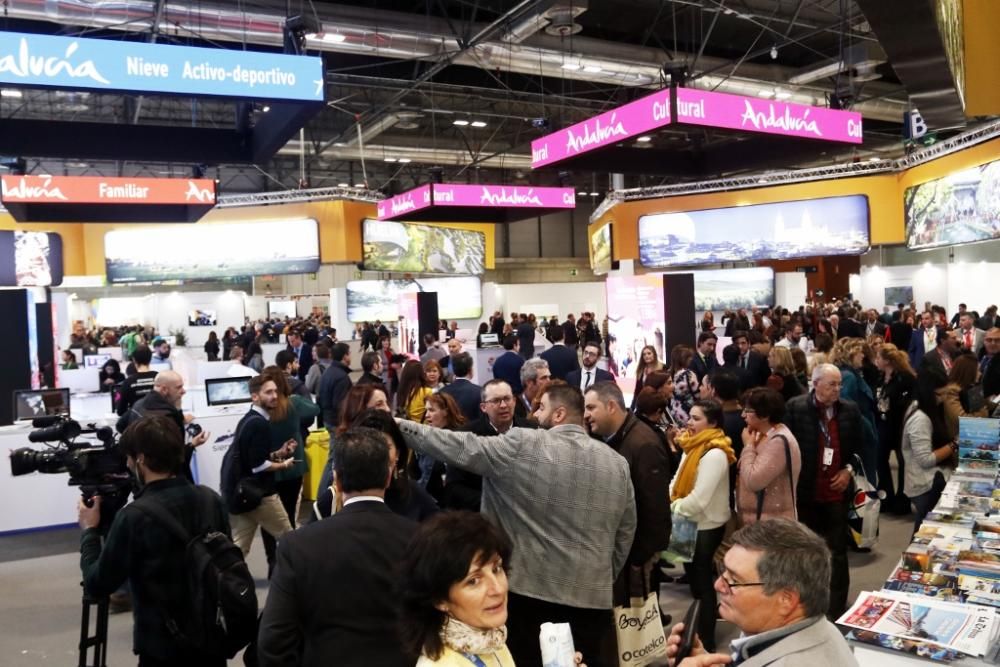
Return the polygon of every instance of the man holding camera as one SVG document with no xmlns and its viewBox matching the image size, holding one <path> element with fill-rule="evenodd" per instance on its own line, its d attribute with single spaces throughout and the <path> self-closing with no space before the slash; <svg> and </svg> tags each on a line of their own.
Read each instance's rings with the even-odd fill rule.
<svg viewBox="0 0 1000 667">
<path fill-rule="evenodd" d="M 124 507 L 114 518 L 103 544 L 99 530 L 102 498 L 98 494 L 89 506 L 81 499 L 78 507 L 79 525 L 84 529 L 81 538 L 81 566 L 84 590 L 93 597 L 108 596 L 128 579 L 133 597 L 134 631 L 133 650 L 139 657 L 139 667 L 163 667 L 182 664 L 186 667 L 225 667 L 226 660 L 181 648 L 168 628 L 167 618 L 176 616 L 193 605 L 188 588 L 175 583 L 186 581 L 189 575 L 185 570 L 185 544 L 170 534 L 168 528 L 134 504 Z M 218 495 L 206 488 L 194 486 L 180 474 L 186 456 L 182 433 L 175 420 L 164 416 L 140 418 L 125 431 L 119 445 L 139 486 L 134 496 L 161 506 L 196 536 L 213 530 L 229 535 L 228 516 Z M 211 512 L 204 512 L 206 505 L 211 505 Z"/>
</svg>

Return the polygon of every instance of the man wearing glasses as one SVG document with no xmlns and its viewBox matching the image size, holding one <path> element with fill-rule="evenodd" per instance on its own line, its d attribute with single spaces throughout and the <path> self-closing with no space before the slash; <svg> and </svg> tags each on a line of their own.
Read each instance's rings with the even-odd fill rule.
<svg viewBox="0 0 1000 667">
<path fill-rule="evenodd" d="M 691 656 L 676 664 L 671 660 L 673 667 L 701 667 L 732 664 L 747 667 L 781 664 L 792 665 L 851 667 L 858 665 L 848 644 L 834 625 L 823 616 L 829 605 L 829 585 L 832 556 L 823 540 L 797 522 L 787 519 L 770 519 L 748 525 L 733 535 L 733 546 L 727 553 L 715 583 L 721 617 L 737 626 L 742 634 L 731 643 L 732 654 L 707 653 L 696 636 Z M 673 627 L 668 644 L 668 656 L 675 657 L 683 631 L 683 623 Z"/>
<path fill-rule="evenodd" d="M 510 385 L 502 380 L 495 379 L 486 383 L 481 390 L 482 400 L 480 405 L 482 413 L 477 420 L 465 425 L 462 430 L 481 436 L 494 436 L 504 434 L 513 427 L 537 428 L 534 422 L 515 416 L 514 411 L 516 399 Z M 480 511 L 482 488 L 482 476 L 449 465 L 446 476 L 446 508 Z"/>
<path fill-rule="evenodd" d="M 991 414 L 995 414 L 1000 404 L 1000 328 L 992 328 L 986 332 L 984 339 L 984 353 L 980 361 L 980 366 L 982 374 L 983 394 L 987 399 Z"/>
<path fill-rule="evenodd" d="M 808 394 L 795 397 L 787 401 L 785 422 L 798 443 L 801 455 L 801 470 L 797 485 L 796 504 L 800 521 L 826 540 L 832 556 L 828 617 L 835 620 L 846 609 L 850 578 L 847 557 L 848 526 L 847 521 L 849 489 L 856 457 L 863 459 L 861 449 L 866 441 L 862 431 L 860 410 L 854 402 L 839 397 L 842 384 L 840 369 L 831 364 L 820 364 L 812 371 L 813 391 Z"/>
</svg>

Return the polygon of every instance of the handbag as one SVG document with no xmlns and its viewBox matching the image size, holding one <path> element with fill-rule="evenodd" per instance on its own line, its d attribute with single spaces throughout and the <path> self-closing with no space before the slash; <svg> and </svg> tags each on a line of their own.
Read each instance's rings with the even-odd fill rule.
<svg viewBox="0 0 1000 667">
<path fill-rule="evenodd" d="M 672 513 L 671 521 L 672 523 L 670 540 L 666 551 L 662 552 L 662 557 L 669 562 L 676 563 L 687 563 L 693 560 L 697 539 L 698 528 L 697 523 L 678 513 Z"/>
<path fill-rule="evenodd" d="M 879 528 L 879 520 L 881 505 L 880 492 L 868 481 L 863 464 L 858 456 L 854 454 L 854 467 L 853 476 L 854 492 L 852 496 L 852 502 L 848 510 L 848 521 L 849 531 L 855 545 L 860 549 L 872 549 L 878 544 Z"/>
<path fill-rule="evenodd" d="M 614 619 L 620 667 L 644 667 L 648 665 L 668 665 L 666 640 L 662 626 L 657 592 L 650 591 L 643 597 L 630 597 L 625 605 L 617 605 L 614 609 Z M 645 577 L 643 576 L 643 590 L 646 590 Z M 626 570 L 631 569 L 626 564 Z"/>
</svg>

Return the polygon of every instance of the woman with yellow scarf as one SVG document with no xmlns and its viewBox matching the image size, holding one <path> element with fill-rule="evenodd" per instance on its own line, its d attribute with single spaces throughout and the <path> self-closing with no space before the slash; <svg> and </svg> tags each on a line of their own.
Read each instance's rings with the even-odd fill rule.
<svg viewBox="0 0 1000 667">
<path fill-rule="evenodd" d="M 698 529 L 696 546 L 692 562 L 684 564 L 692 596 L 702 601 L 697 633 L 708 652 L 715 651 L 715 628 L 718 603 L 715 589 L 714 554 L 723 540 L 725 527 L 730 517 L 729 494 L 730 467 L 737 461 L 729 439 L 722 430 L 723 414 L 721 403 L 714 400 L 696 401 L 690 411 L 690 419 L 685 429 L 675 434 L 673 442 L 683 450 L 681 463 L 672 483 L 670 494 L 672 513 L 681 515 L 697 523 Z"/>
</svg>

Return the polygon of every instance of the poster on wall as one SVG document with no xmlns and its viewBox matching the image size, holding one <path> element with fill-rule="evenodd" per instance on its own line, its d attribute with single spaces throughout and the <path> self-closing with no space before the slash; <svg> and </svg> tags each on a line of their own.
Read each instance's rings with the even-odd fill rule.
<svg viewBox="0 0 1000 667">
<path fill-rule="evenodd" d="M 735 310 L 740 308 L 767 307 L 775 305 L 775 279 L 773 269 L 766 267 L 691 271 L 694 276 L 695 311 L 714 311 Z"/>
<path fill-rule="evenodd" d="M 654 268 L 701 265 L 727 262 L 839 255 L 861 255 L 870 248 L 868 199 L 863 195 L 844 196 L 695 211 L 643 215 L 638 218 L 640 261 L 643 266 Z"/>
<path fill-rule="evenodd" d="M 476 319 L 482 316 L 482 289 L 479 277 L 428 278 L 384 281 L 372 280 L 350 281 L 346 287 L 347 317 L 349 321 L 354 323 L 380 320 L 384 322 L 393 322 L 399 318 L 399 298 L 401 294 L 412 292 L 437 292 L 439 296 L 439 318 L 449 320 Z"/>
<path fill-rule="evenodd" d="M 296 317 L 296 302 L 293 300 L 276 300 L 267 302 L 268 313 L 268 317 L 272 319 L 292 319 Z"/>
<path fill-rule="evenodd" d="M 904 210 L 907 248 L 913 250 L 990 240 L 1000 238 L 1000 161 L 995 161 L 938 179 L 907 188 L 904 193 Z"/>
<path fill-rule="evenodd" d="M 61 237 L 58 233 L 15 231 L 0 231 L 0 286 L 41 287 L 61 285 L 63 278 L 63 250 Z"/>
<path fill-rule="evenodd" d="M 199 308 L 195 308 L 188 311 L 188 326 L 216 326 L 218 321 L 217 316 L 217 311 L 213 310 Z"/>
<path fill-rule="evenodd" d="M 893 287 L 884 287 L 884 304 L 894 308 L 899 304 L 909 305 L 914 299 L 912 286 L 897 286 Z"/>
<path fill-rule="evenodd" d="M 590 237 L 591 251 L 591 266 L 592 270 L 595 275 L 600 275 L 608 273 L 613 268 L 612 223 L 607 223 L 592 233 Z"/>
<path fill-rule="evenodd" d="M 366 219 L 363 223 L 363 266 L 365 270 L 423 273 L 436 273 L 464 275 L 479 275 L 485 272 L 485 234 L 475 231 L 418 224 Z"/>
<path fill-rule="evenodd" d="M 238 223 L 181 225 L 112 230 L 104 238 L 107 279 L 113 283 L 173 281 L 243 276 L 315 273 L 320 265 L 318 224 L 314 219 L 302 219 Z"/>
<path fill-rule="evenodd" d="M 651 346 L 656 350 L 657 358 L 662 361 L 664 357 L 664 295 L 662 274 L 648 274 L 640 276 L 609 277 L 606 281 L 608 312 L 608 369 L 616 377 L 624 393 L 631 395 L 635 381 L 636 367 L 644 347 Z"/>
</svg>

